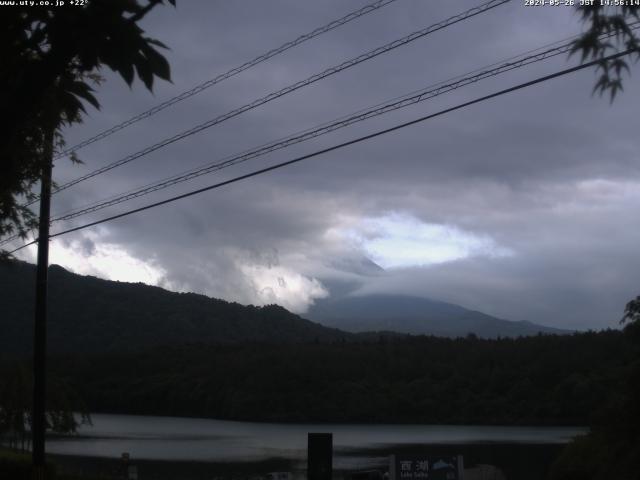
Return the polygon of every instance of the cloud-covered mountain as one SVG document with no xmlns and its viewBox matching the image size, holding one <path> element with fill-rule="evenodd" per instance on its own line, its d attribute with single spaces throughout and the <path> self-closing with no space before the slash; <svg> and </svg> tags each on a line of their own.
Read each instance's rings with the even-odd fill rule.
<svg viewBox="0 0 640 480">
<path fill-rule="evenodd" d="M 349 296 L 317 300 L 315 304 L 305 316 L 324 325 L 352 332 L 379 331 L 392 331 L 401 333 L 420 334 L 453 337 L 464 336 L 471 332 L 482 338 L 508 337 L 535 335 L 539 333 L 569 333 L 565 330 L 561 330 L 524 321 L 517 322 L 500 319 L 480 312 L 471 310 L 452 304 L 419 297 L 398 295 Z"/>
</svg>

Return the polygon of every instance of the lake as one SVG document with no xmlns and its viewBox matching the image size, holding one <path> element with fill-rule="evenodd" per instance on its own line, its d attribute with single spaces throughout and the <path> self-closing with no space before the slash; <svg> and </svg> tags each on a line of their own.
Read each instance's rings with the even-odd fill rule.
<svg viewBox="0 0 640 480">
<path fill-rule="evenodd" d="M 93 414 L 93 426 L 81 426 L 78 436 L 48 439 L 47 452 L 56 454 L 80 456 L 117 458 L 124 452 L 130 453 L 132 459 L 212 462 L 252 462 L 275 458 L 288 458 L 301 465 L 306 460 L 307 432 L 332 432 L 334 445 L 334 467 L 338 469 L 364 468 L 386 464 L 388 454 L 396 451 L 423 450 L 428 445 L 451 446 L 451 451 L 457 451 L 461 445 L 484 445 L 491 450 L 491 445 L 556 445 L 566 443 L 574 436 L 585 432 L 586 428 L 572 427 L 524 427 L 416 425 L 322 424 L 286 424 L 243 422 L 188 418 L 100 414 Z"/>
</svg>

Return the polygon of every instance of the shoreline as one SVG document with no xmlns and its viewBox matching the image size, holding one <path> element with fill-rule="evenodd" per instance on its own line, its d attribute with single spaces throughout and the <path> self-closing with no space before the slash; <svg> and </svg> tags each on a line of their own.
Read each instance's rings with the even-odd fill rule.
<svg viewBox="0 0 640 480">
<path fill-rule="evenodd" d="M 334 420 L 328 419 L 309 420 L 305 419 L 266 419 L 258 417 L 254 418 L 250 416 L 241 418 L 237 417 L 230 418 L 222 417 L 208 417 L 186 414 L 138 413 L 134 410 L 119 411 L 115 410 L 103 411 L 98 409 L 89 413 L 89 415 L 106 415 L 138 417 L 154 417 L 166 419 L 179 419 L 208 420 L 220 422 L 251 423 L 265 425 L 314 425 L 321 426 L 325 425 L 366 426 L 405 426 L 409 425 L 422 426 L 454 427 L 459 426 L 512 428 L 568 428 L 587 429 L 588 425 L 582 424 L 555 422 L 522 423 L 516 422 L 507 423 L 489 422 L 435 422 L 425 423 L 408 420 L 389 420 L 389 421 L 374 419 L 367 421 Z"/>
<path fill-rule="evenodd" d="M 292 462 L 286 459 L 275 458 L 262 461 L 230 462 L 183 461 L 163 460 L 149 460 L 132 458 L 129 464 L 137 466 L 139 478 L 146 480 L 211 480 L 215 478 L 232 479 L 247 479 L 275 471 L 291 471 Z M 48 454 L 48 459 L 54 463 L 60 472 L 75 475 L 99 476 L 103 475 L 115 478 L 122 470 L 123 464 L 121 459 L 117 458 Z"/>
<path fill-rule="evenodd" d="M 462 454 L 464 458 L 465 470 L 480 465 L 495 465 L 511 480 L 538 480 L 545 477 L 555 459 L 564 447 L 564 444 L 543 444 L 539 443 L 515 444 L 495 443 L 454 444 L 433 444 L 382 446 L 378 448 L 350 448 L 347 456 L 334 453 L 334 466 L 336 458 L 363 457 L 382 459 L 391 453 L 408 454 L 427 451 L 432 455 Z M 130 464 L 137 466 L 139 478 L 147 480 L 256 480 L 271 472 L 292 472 L 294 479 L 305 478 L 306 458 L 291 459 L 279 457 L 275 457 L 262 460 L 228 461 L 156 460 L 131 458 Z M 46 456 L 54 463 L 60 471 L 68 474 L 97 476 L 106 475 L 113 477 L 122 471 L 123 464 L 121 458 L 52 454 Z M 334 468 L 334 479 L 350 479 L 350 473 L 361 470 L 388 470 L 388 463 L 375 462 L 358 468 Z"/>
</svg>

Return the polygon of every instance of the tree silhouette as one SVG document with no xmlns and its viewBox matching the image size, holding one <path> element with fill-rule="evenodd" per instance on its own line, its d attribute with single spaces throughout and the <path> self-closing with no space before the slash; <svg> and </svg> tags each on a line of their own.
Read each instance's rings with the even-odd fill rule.
<svg viewBox="0 0 640 480">
<path fill-rule="evenodd" d="M 624 315 L 621 320 L 621 324 L 626 322 L 640 324 L 640 296 L 638 296 L 633 300 L 629 301 L 626 305 Z"/>
<path fill-rule="evenodd" d="M 32 423 L 31 408 L 33 385 L 32 371 L 24 365 L 15 363 L 0 364 L 0 437 L 10 447 L 24 451 L 29 449 L 31 438 L 31 427 Z M 61 379 L 55 376 L 50 376 L 48 388 L 49 394 L 45 418 L 47 430 L 57 433 L 64 434 L 74 433 L 81 424 L 86 423 L 90 424 L 91 420 L 84 403 L 74 389 Z"/>
<path fill-rule="evenodd" d="M 0 105 L 6 122 L 0 134 L 0 236 L 18 232 L 22 237 L 38 223 L 35 215 L 23 205 L 25 200 L 33 199 L 32 187 L 39 180 L 43 165 L 49 161 L 47 151 L 52 134 L 58 149 L 65 144 L 59 132 L 60 127 L 81 122 L 86 102 L 98 109 L 100 105 L 94 94 L 94 86 L 100 79 L 98 74 L 101 67 L 106 66 L 118 73 L 130 86 L 136 75 L 150 91 L 153 86 L 155 77 L 170 81 L 170 68 L 166 59 L 158 52 L 157 47 L 166 48 L 160 41 L 145 36 L 138 22 L 163 0 L 93 0 L 82 6 L 5 8 L 0 18 Z M 176 0 L 167 0 L 174 6 Z"/>
<path fill-rule="evenodd" d="M 575 439 L 569 443 L 557 460 L 552 470 L 551 480 L 607 480 L 611 478 L 629 479 L 637 478 L 640 470 L 640 324 L 640 296 L 627 303 L 621 323 L 629 322 L 624 329 L 624 335 L 632 347 L 623 367 L 613 372 L 615 382 L 606 382 L 610 391 L 607 399 L 591 416 L 589 433 Z"/>
<path fill-rule="evenodd" d="M 577 7 L 583 22 L 588 25 L 587 29 L 573 44 L 570 55 L 580 52 L 583 61 L 601 60 L 597 67 L 600 72 L 600 76 L 594 87 L 593 92 L 602 95 L 608 92 L 612 102 L 618 92 L 623 90 L 622 75 L 624 71 L 630 72 L 627 61 L 622 57 L 610 60 L 603 60 L 607 56 L 617 52 L 629 49 L 635 52 L 636 61 L 640 56 L 640 40 L 633 29 L 634 23 L 640 21 L 640 6 L 636 5 L 610 6 L 604 6 L 597 0 L 593 5 L 584 5 Z M 612 34 L 608 39 L 603 37 L 608 34 Z"/>
</svg>

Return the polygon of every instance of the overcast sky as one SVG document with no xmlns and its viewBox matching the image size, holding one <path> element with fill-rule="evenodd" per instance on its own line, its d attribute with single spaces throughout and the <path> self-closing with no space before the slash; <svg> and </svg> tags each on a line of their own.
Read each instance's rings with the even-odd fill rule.
<svg viewBox="0 0 640 480">
<path fill-rule="evenodd" d="M 450 302 L 503 318 L 577 329 L 616 327 L 626 302 L 640 293 L 638 111 L 640 69 L 633 67 L 622 94 L 614 103 L 590 94 L 597 77 L 593 70 L 572 74 L 267 174 L 54 240 L 50 260 L 76 272 L 125 281 L 138 281 L 253 304 L 277 303 L 302 314 L 314 300 L 331 295 L 382 293 L 412 294 Z M 521 0 L 514 1 L 335 75 L 54 196 L 53 215 L 228 156 L 574 35 L 583 27 L 571 7 L 526 7 Z M 142 24 L 148 34 L 168 44 L 173 83 L 159 82 L 152 95 L 137 81 L 132 89 L 106 69 L 98 94 L 103 109 L 90 111 L 84 123 L 65 133 L 70 145 L 366 4 L 366 0 L 271 0 L 211 1 L 181 0 L 176 7 L 158 7 Z M 293 49 L 79 152 L 83 167 L 60 159 L 53 172 L 60 184 L 318 72 L 479 4 L 474 1 L 398 0 L 392 4 Z M 577 60 L 563 56 L 496 77 L 416 105 L 139 199 L 52 228 L 53 232 L 219 181 L 406 121 L 575 64 Z M 33 261 L 34 249 L 21 256 Z"/>
</svg>

